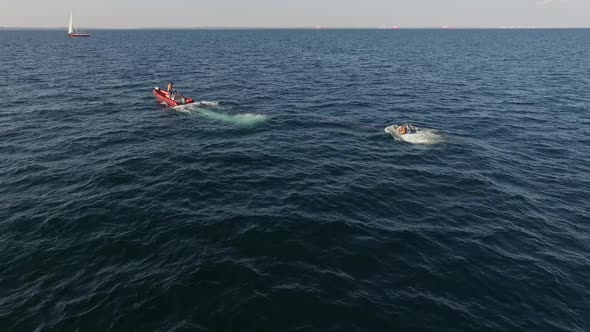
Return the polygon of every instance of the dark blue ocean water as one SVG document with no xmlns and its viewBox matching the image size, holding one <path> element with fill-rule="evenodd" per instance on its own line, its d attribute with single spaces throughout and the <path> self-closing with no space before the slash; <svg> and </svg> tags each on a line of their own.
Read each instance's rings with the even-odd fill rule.
<svg viewBox="0 0 590 332">
<path fill-rule="evenodd" d="M 171 31 L 94 31 L 89 39 L 68 39 L 62 31 L 0 31 L 0 331 L 193 331 L 394 331 L 398 330 L 533 331 L 589 331 L 590 323 L 590 30 L 401 30 L 283 30 Z M 172 110 L 157 104 L 150 90 L 171 80 L 179 91 L 204 103 Z M 422 128 L 423 140 L 406 142 L 388 135 L 385 127 L 406 122 Z"/>
</svg>

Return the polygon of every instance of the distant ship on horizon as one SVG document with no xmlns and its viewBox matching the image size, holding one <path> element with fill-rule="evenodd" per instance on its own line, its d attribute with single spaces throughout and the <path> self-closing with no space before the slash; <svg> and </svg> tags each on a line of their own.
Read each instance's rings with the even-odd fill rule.
<svg viewBox="0 0 590 332">
<path fill-rule="evenodd" d="M 90 34 L 83 33 L 79 33 L 74 21 L 73 13 L 71 11 L 70 16 L 70 18 L 68 30 L 68 36 L 71 37 L 90 37 Z"/>
</svg>

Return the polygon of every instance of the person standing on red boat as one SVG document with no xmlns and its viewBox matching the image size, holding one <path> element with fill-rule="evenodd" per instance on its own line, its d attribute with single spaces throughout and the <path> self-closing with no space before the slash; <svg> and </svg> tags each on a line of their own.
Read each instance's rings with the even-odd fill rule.
<svg viewBox="0 0 590 332">
<path fill-rule="evenodd" d="M 174 99 L 173 93 L 174 95 L 173 88 L 173 82 L 169 82 L 171 83 L 168 83 L 167 90 L 169 97 L 169 98 Z"/>
</svg>

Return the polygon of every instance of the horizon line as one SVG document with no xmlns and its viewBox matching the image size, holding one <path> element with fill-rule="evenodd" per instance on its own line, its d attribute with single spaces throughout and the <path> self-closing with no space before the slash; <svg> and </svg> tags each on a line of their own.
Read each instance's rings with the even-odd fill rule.
<svg viewBox="0 0 590 332">
<path fill-rule="evenodd" d="M 399 26 L 368 26 L 364 27 L 330 26 L 293 26 L 287 27 L 245 26 L 239 26 L 235 27 L 229 26 L 201 26 L 199 27 L 132 27 L 128 28 L 110 27 L 83 27 L 83 29 L 92 30 L 257 30 L 266 29 L 270 30 L 274 29 L 278 30 L 282 29 L 286 30 L 295 29 L 330 30 L 339 30 L 343 29 L 356 30 L 416 30 L 420 29 L 455 30 L 477 29 L 486 30 L 534 29 L 590 29 L 590 26 L 568 27 L 548 27 L 526 26 L 495 26 L 491 27 L 463 26 L 411 26 L 407 27 Z M 8 27 L 0 26 L 0 30 L 67 30 L 67 26 L 59 27 Z"/>
</svg>

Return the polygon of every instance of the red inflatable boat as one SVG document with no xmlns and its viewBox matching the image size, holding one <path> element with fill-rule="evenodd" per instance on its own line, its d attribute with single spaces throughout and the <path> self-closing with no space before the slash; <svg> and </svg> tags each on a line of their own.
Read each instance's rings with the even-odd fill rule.
<svg viewBox="0 0 590 332">
<path fill-rule="evenodd" d="M 156 87 L 153 89 L 153 94 L 160 102 L 164 103 L 170 107 L 189 104 L 194 103 L 194 100 L 191 98 L 185 97 L 175 92 L 171 97 L 167 91 Z"/>
</svg>

